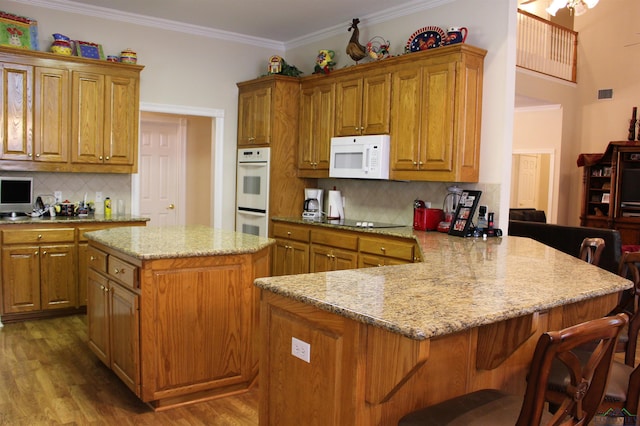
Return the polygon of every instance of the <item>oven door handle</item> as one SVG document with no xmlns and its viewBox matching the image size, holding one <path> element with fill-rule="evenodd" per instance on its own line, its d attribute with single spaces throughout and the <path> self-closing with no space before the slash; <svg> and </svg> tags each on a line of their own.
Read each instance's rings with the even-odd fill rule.
<svg viewBox="0 0 640 426">
<path fill-rule="evenodd" d="M 240 213 L 252 215 L 257 216 L 265 216 L 266 214 L 266 210 L 262 209 L 249 208 L 243 207 L 238 207 L 238 212 Z"/>
</svg>

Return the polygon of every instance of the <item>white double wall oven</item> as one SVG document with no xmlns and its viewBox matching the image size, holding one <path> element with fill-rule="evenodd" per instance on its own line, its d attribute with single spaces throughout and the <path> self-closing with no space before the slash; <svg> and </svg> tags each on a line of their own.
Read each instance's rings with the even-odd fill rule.
<svg viewBox="0 0 640 426">
<path fill-rule="evenodd" d="M 259 236 L 267 237 L 268 231 L 269 213 L 268 209 L 269 201 L 270 148 L 244 148 L 238 150 L 237 168 L 236 221 L 236 231 Z"/>
</svg>

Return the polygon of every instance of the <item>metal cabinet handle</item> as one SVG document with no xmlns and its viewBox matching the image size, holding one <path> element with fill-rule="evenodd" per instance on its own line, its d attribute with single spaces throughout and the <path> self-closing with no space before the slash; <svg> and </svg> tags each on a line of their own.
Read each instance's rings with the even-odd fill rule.
<svg viewBox="0 0 640 426">
<path fill-rule="evenodd" d="M 38 234 L 37 238 L 40 239 L 42 239 L 43 235 L 42 237 L 42 234 Z"/>
<path fill-rule="evenodd" d="M 90 261 L 94 261 L 98 259 L 92 255 L 90 257 Z"/>
</svg>

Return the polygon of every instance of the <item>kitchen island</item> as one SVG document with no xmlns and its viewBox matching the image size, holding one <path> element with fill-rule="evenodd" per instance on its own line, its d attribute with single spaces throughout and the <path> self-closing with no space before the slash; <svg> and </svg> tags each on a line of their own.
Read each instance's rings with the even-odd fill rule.
<svg viewBox="0 0 640 426">
<path fill-rule="evenodd" d="M 413 235 L 421 250 L 422 263 L 257 279 L 255 283 L 261 290 L 260 425 L 294 425 L 305 419 L 309 424 L 392 425 L 408 412 L 479 388 L 492 387 L 523 394 L 527 370 L 537 339 L 544 331 L 558 329 L 604 315 L 615 306 L 620 291 L 632 287 L 630 282 L 602 269 L 529 239 L 516 237 L 481 239 L 465 238 L 415 231 Z"/>
<path fill-rule="evenodd" d="M 87 310 L 90 348 L 139 398 L 156 410 L 246 391 L 254 384 L 258 370 L 258 348 L 257 344 L 259 292 L 252 284 L 255 278 L 270 275 L 270 239 L 202 226 L 119 228 L 89 233 L 88 281 L 89 293 Z"/>
</svg>

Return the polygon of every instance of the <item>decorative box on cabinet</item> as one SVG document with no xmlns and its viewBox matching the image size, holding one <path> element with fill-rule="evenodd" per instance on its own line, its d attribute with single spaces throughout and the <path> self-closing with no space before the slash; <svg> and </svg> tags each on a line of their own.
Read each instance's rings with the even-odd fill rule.
<svg viewBox="0 0 640 426">
<path fill-rule="evenodd" d="M 142 66 L 107 62 L 83 58 L 57 55 L 51 53 L 0 47 L 0 66 L 2 73 L 0 104 L 7 113 L 1 116 L 0 138 L 2 142 L 0 161 L 3 170 L 24 171 L 114 173 L 135 173 L 137 169 L 138 120 L 139 110 L 139 76 Z"/>
</svg>

